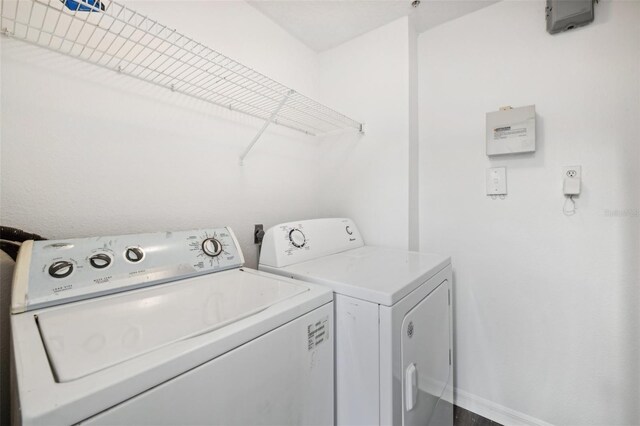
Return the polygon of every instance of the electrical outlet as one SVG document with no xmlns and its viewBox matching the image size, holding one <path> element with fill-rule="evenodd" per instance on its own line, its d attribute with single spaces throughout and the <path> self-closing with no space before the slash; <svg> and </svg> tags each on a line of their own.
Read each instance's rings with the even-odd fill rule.
<svg viewBox="0 0 640 426">
<path fill-rule="evenodd" d="M 265 233 L 264 229 L 262 224 L 255 224 L 254 227 L 254 244 L 261 244 Z"/>
<path fill-rule="evenodd" d="M 563 191 L 565 195 L 579 195 L 581 191 L 581 166 L 577 165 L 578 166 L 567 166 L 563 167 Z"/>
</svg>

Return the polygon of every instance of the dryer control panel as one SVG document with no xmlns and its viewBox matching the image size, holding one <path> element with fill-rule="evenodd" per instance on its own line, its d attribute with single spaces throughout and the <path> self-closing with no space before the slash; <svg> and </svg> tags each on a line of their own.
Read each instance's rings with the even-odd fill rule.
<svg viewBox="0 0 640 426">
<path fill-rule="evenodd" d="M 362 247 L 364 243 L 357 227 L 351 219 L 343 218 L 327 218 L 285 223 L 277 225 L 267 230 L 263 239 L 259 263 L 266 266 L 281 267 L 299 263 L 351 249 Z"/>
<path fill-rule="evenodd" d="M 161 283 L 243 266 L 244 258 L 231 228 L 215 228 L 198 230 L 59 240 L 28 241 L 23 244 L 15 266 L 12 300 L 12 312 L 16 313 Z"/>
</svg>

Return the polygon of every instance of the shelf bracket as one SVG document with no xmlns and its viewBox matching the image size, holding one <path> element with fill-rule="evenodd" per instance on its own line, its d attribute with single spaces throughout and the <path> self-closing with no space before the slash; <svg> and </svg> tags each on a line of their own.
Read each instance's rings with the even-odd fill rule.
<svg viewBox="0 0 640 426">
<path fill-rule="evenodd" d="M 267 120 L 265 122 L 261 128 L 247 147 L 240 157 L 240 165 L 244 165 L 244 160 L 261 136 L 267 128 L 274 120 L 285 104 L 291 95 L 296 91 L 290 90 L 283 98 Z"/>
</svg>

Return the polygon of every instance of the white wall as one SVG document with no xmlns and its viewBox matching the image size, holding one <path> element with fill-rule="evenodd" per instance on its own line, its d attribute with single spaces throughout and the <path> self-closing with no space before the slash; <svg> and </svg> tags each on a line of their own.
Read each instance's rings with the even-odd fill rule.
<svg viewBox="0 0 640 426">
<path fill-rule="evenodd" d="M 480 413 L 511 423 L 537 419 L 556 424 L 639 424 L 640 378 L 638 261 L 639 257 L 640 101 L 640 1 L 602 2 L 596 6 L 596 22 L 584 28 L 553 36 L 545 32 L 544 1 L 503 1 L 419 35 L 421 250 L 447 252 L 454 257 L 456 356 L 458 401 Z M 484 152 L 485 113 L 506 105 L 517 106 L 535 104 L 538 116 L 537 153 L 489 159 Z M 577 199 L 578 214 L 570 218 L 562 215 L 561 166 L 576 164 L 583 165 L 583 192 Z M 492 166 L 507 166 L 509 194 L 505 200 L 494 200 L 484 195 L 485 168 Z M 635 209 L 620 217 L 610 217 L 608 210 Z"/>
<path fill-rule="evenodd" d="M 324 146 L 315 138 L 275 126 L 266 131 L 241 168 L 237 159 L 263 123 L 125 76 L 14 41 L 2 39 L 2 182 L 0 219 L 4 225 L 19 227 L 52 238 L 127 233 L 231 225 L 238 235 L 249 266 L 256 266 L 256 252 L 252 234 L 254 222 L 268 226 L 284 221 L 317 216 L 320 203 L 316 195 L 319 175 L 315 160 Z M 245 2 L 142 1 L 131 6 L 300 91 L 313 97 L 318 91 L 318 66 L 317 55 Z"/>
<path fill-rule="evenodd" d="M 404 17 L 363 35 L 319 55 L 320 62 L 321 96 L 329 105 L 334 105 L 339 111 L 365 123 L 366 129 L 365 136 L 348 132 L 323 138 L 332 144 L 331 149 L 325 153 L 322 189 L 322 211 L 324 216 L 342 216 L 351 217 L 359 227 L 367 244 L 392 246 L 406 249 L 408 245 L 408 209 L 409 177 L 408 171 L 409 127 L 409 55 L 408 18 Z"/>
</svg>

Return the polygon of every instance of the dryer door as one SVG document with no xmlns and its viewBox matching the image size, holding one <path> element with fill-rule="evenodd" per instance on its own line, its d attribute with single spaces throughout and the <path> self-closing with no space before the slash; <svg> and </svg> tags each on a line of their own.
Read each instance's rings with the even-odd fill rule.
<svg viewBox="0 0 640 426">
<path fill-rule="evenodd" d="M 451 371 L 449 351 L 450 347 L 449 282 L 445 281 L 422 300 L 405 316 L 402 326 L 402 346 L 403 384 L 402 388 L 403 400 L 403 425 L 408 426 L 429 424 L 437 405 L 447 385 Z"/>
</svg>

